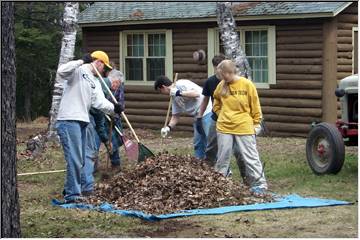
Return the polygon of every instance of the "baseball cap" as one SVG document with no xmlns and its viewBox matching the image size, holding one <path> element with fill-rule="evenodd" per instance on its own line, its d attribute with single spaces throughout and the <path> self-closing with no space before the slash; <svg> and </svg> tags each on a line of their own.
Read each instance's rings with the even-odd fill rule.
<svg viewBox="0 0 360 240">
<path fill-rule="evenodd" d="M 109 58 L 107 54 L 105 52 L 101 51 L 95 51 L 91 53 L 91 57 L 102 61 L 106 66 L 107 68 L 112 69 L 112 68 L 109 63 Z"/>
</svg>

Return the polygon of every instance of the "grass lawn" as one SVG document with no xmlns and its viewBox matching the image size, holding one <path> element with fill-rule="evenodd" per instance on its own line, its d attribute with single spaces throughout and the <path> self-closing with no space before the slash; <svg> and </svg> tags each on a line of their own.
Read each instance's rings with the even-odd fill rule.
<svg viewBox="0 0 360 240">
<path fill-rule="evenodd" d="M 165 220 L 158 222 L 147 222 L 139 219 L 94 211 L 68 210 L 51 206 L 50 200 L 54 198 L 62 199 L 61 193 L 63 188 L 65 173 L 58 173 L 18 177 L 18 186 L 20 198 L 22 237 L 162 237 L 284 237 L 349 237 L 354 238 L 358 236 L 358 151 L 357 147 L 346 148 L 346 159 L 342 170 L 336 175 L 315 176 L 306 162 L 305 149 L 306 138 L 265 138 L 259 137 L 258 142 L 258 148 L 262 160 L 265 164 L 265 174 L 271 191 L 280 194 L 296 193 L 302 196 L 339 199 L 353 202 L 353 205 L 345 206 L 247 212 L 242 212 L 211 216 L 197 216 Z M 46 129 L 46 124 L 18 124 L 17 131 L 17 136 L 19 143 L 17 147 L 18 155 L 18 173 L 26 172 L 64 169 L 65 164 L 61 147 L 55 144 L 49 146 L 43 154 L 35 159 L 30 160 L 22 155 L 26 145 L 25 140 L 31 135 Z M 192 140 L 188 133 L 177 133 L 171 138 L 161 142 L 158 133 L 151 132 L 140 137 L 142 142 L 155 152 L 161 151 L 166 148 L 170 152 L 180 154 L 192 154 Z M 233 177 L 234 181 L 241 181 L 234 159 L 232 165 Z M 131 168 L 134 163 L 124 161 L 124 166 Z M 102 172 L 96 175 L 98 182 Z M 101 162 L 105 166 L 105 157 Z"/>
</svg>

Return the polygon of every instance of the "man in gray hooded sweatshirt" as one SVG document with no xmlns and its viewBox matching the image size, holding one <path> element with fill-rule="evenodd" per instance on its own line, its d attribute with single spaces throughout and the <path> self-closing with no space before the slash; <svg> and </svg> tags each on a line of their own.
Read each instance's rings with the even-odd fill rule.
<svg viewBox="0 0 360 240">
<path fill-rule="evenodd" d="M 80 60 L 71 61 L 60 66 L 57 72 L 61 78 L 65 80 L 64 89 L 57 118 L 56 128 L 64 151 L 64 155 L 67 165 L 67 171 L 63 194 L 66 202 L 75 202 L 82 199 L 82 197 L 92 193 L 93 189 L 93 163 L 86 161 L 85 155 L 86 143 L 86 127 L 89 122 L 89 111 L 91 107 L 98 109 L 108 114 L 121 113 L 123 110 L 120 104 L 113 104 L 106 99 L 102 91 L 101 84 L 97 79 L 94 67 L 102 74 L 106 68 L 112 69 L 109 63 L 109 59 L 106 53 L 102 51 L 96 51 L 91 54 L 87 54 Z"/>
</svg>

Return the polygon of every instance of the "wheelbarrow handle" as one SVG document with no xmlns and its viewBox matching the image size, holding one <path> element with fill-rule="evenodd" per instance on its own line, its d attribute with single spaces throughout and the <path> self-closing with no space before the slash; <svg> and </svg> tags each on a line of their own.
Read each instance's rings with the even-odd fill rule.
<svg viewBox="0 0 360 240">
<path fill-rule="evenodd" d="M 118 102 L 107 85 L 106 84 L 100 73 L 98 71 L 96 67 L 95 67 L 92 62 L 91 65 L 97 74 L 99 78 L 100 78 L 102 82 L 109 94 L 112 98 L 114 102 L 118 104 Z M 124 112 L 121 112 L 122 117 L 124 118 L 126 122 L 134 136 L 137 142 L 139 143 L 140 141 L 136 134 Z"/>
</svg>

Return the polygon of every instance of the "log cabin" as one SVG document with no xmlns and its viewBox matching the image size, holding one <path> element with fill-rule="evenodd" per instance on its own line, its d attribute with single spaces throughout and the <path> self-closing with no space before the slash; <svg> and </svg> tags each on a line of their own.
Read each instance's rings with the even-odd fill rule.
<svg viewBox="0 0 360 240">
<path fill-rule="evenodd" d="M 358 2 L 233 2 L 231 7 L 236 23 L 241 45 L 246 54 L 253 72 L 253 79 L 259 94 L 265 123 L 271 136 L 307 136 L 313 122 L 327 122 L 334 123 L 340 114 L 340 105 L 334 93 L 338 80 L 357 72 Z M 222 45 L 219 35 L 216 12 L 216 2 L 195 2 L 96 2 L 80 13 L 78 22 L 82 32 L 84 53 L 100 49 L 108 53 L 109 57 L 125 75 L 125 85 L 126 113 L 133 127 L 159 129 L 164 125 L 169 98 L 154 91 L 153 83 L 158 75 L 166 75 L 171 79 L 178 72 L 180 79 L 188 79 L 202 86 L 208 76 L 215 74 L 211 63 L 212 57 L 222 51 Z M 192 118 L 184 115 L 175 130 L 192 131 Z M 193 58 L 193 52 L 204 50 L 206 54 L 206 61 L 196 62 Z"/>
</svg>

